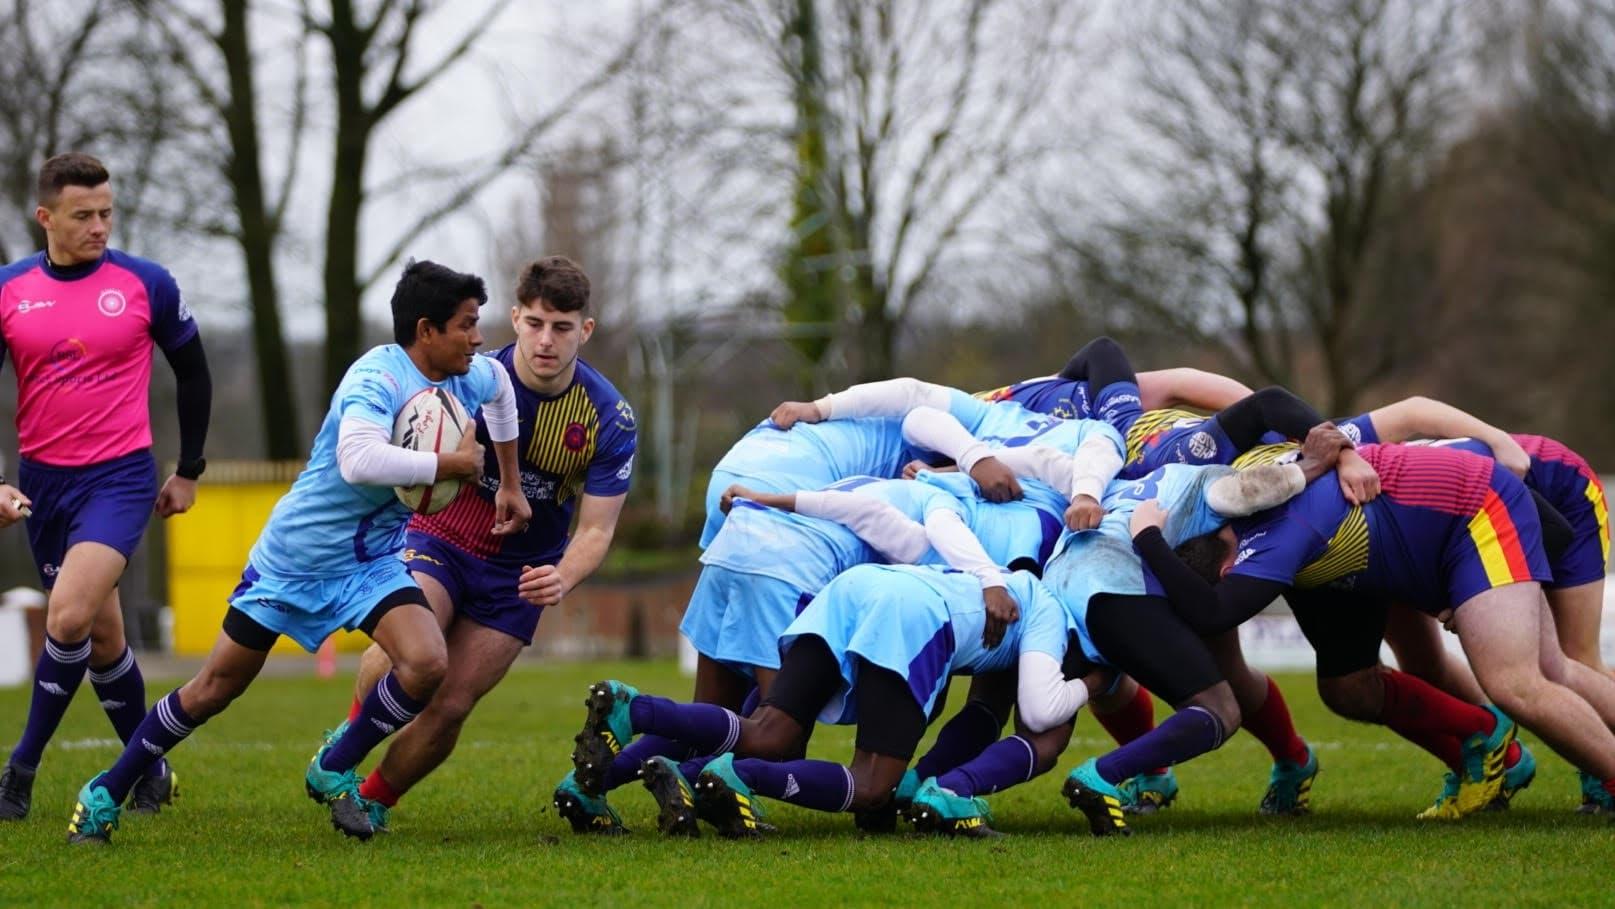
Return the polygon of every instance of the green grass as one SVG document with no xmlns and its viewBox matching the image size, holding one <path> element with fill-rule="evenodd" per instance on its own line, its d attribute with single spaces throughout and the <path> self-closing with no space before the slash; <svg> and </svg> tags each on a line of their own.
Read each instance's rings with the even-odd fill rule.
<svg viewBox="0 0 1615 909">
<path fill-rule="evenodd" d="M 1058 795 L 1059 782 L 1079 759 L 1105 749 L 1099 728 L 1085 714 L 1059 771 L 991 799 L 1005 839 L 989 842 L 857 837 L 849 819 L 771 803 L 780 834 L 759 842 L 666 841 L 654 829 L 652 802 L 637 786 L 619 791 L 613 800 L 636 835 L 615 840 L 573 836 L 548 803 L 552 785 L 565 771 L 587 683 L 602 676 L 620 676 L 650 691 L 680 696 L 690 687 L 667 663 L 521 665 L 487 698 L 467 726 L 458 753 L 395 810 L 392 833 L 365 845 L 343 840 L 302 792 L 302 772 L 323 730 L 342 717 L 348 681 L 264 678 L 229 712 L 216 718 L 174 753 L 183 786 L 180 803 L 156 818 L 126 817 L 110 849 L 69 848 L 62 841 L 76 788 L 115 757 L 107 725 L 85 686 L 45 758 L 30 821 L 0 826 L 0 905 L 194 905 L 317 903 L 360 905 L 933 905 L 1225 904 L 1260 905 L 1608 905 L 1615 830 L 1606 819 L 1577 816 L 1575 775 L 1563 762 L 1539 747 L 1540 775 L 1512 810 L 1439 826 L 1412 820 L 1440 786 L 1435 761 L 1378 728 L 1349 724 L 1325 713 L 1305 676 L 1280 677 L 1301 729 L 1319 748 L 1323 771 L 1314 790 L 1314 816 L 1297 819 L 1264 819 L 1255 813 L 1267 776 L 1267 755 L 1247 735 L 1178 770 L 1184 793 L 1174 809 L 1136 822 L 1132 839 L 1095 841 Z M 0 735 L 16 735 L 26 709 L 27 690 L 0 691 Z M 843 760 L 851 752 L 849 731 L 821 728 L 814 754 Z"/>
</svg>

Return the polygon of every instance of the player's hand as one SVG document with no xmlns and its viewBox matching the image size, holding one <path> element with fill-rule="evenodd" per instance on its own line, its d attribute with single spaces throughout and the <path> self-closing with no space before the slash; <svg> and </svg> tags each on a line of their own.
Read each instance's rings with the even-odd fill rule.
<svg viewBox="0 0 1615 909">
<path fill-rule="evenodd" d="M 532 516 L 531 506 L 523 492 L 502 484 L 495 494 L 494 498 L 496 522 L 491 532 L 498 537 L 523 532 L 527 527 Z"/>
<path fill-rule="evenodd" d="M 518 596 L 535 607 L 543 608 L 559 604 L 565 593 L 564 582 L 555 565 L 543 565 L 538 567 L 524 566 L 518 581 Z"/>
<path fill-rule="evenodd" d="M 1302 459 L 1318 461 L 1331 465 L 1335 463 L 1344 449 L 1349 449 L 1353 447 L 1351 440 L 1332 423 L 1327 421 L 1312 428 L 1302 443 L 1301 453 Z"/>
<path fill-rule="evenodd" d="M 1456 633 L 1455 620 L 1455 610 L 1450 607 L 1437 614 L 1436 618 L 1445 630 L 1452 633 Z"/>
<path fill-rule="evenodd" d="M 1531 458 L 1518 443 L 1511 436 L 1503 435 L 1492 446 L 1494 459 L 1517 477 L 1523 478 L 1531 467 Z"/>
<path fill-rule="evenodd" d="M 777 406 L 770 415 L 770 419 L 778 429 L 788 430 L 798 422 L 809 423 L 819 423 L 825 418 L 815 402 L 784 402 Z"/>
<path fill-rule="evenodd" d="M 1354 451 L 1343 451 L 1336 466 L 1337 477 L 1344 497 L 1352 506 L 1359 506 L 1371 501 L 1380 494 L 1380 479 L 1376 471 L 1359 455 Z"/>
<path fill-rule="evenodd" d="M 721 512 L 726 514 L 730 512 L 735 498 L 751 498 L 751 490 L 739 484 L 732 484 L 720 495 L 719 507 Z"/>
<path fill-rule="evenodd" d="M 30 499 L 13 486 L 9 484 L 0 484 L 0 528 L 7 527 L 29 516 L 31 512 L 32 503 Z"/>
<path fill-rule="evenodd" d="M 1019 619 L 1018 604 L 1005 588 L 1000 586 L 983 589 L 983 598 L 985 606 L 985 622 L 983 634 L 983 643 L 986 648 L 991 649 L 999 645 L 1002 641 L 1008 625 Z"/>
<path fill-rule="evenodd" d="M 485 451 L 473 432 L 467 432 L 462 437 L 459 445 L 454 451 L 438 453 L 438 461 L 437 480 L 455 478 L 474 482 L 480 479 L 485 461 Z"/>
<path fill-rule="evenodd" d="M 1104 510 L 1101 504 L 1091 496 L 1079 493 L 1070 503 L 1065 513 L 1066 526 L 1073 531 L 1083 531 L 1098 527 L 1104 515 Z"/>
<path fill-rule="evenodd" d="M 1135 537 L 1149 527 L 1164 528 L 1168 514 L 1155 498 L 1140 503 L 1134 510 L 1130 520 L 1129 533 Z"/>
<path fill-rule="evenodd" d="M 197 482 L 173 474 L 165 482 L 161 488 L 154 505 L 154 512 L 163 519 L 187 512 L 194 504 L 197 494 Z"/>
<path fill-rule="evenodd" d="M 1020 499 L 1023 495 L 1021 487 L 1012 470 L 996 458 L 988 456 L 978 461 L 970 471 L 970 475 L 980 488 L 982 496 L 991 502 L 1000 503 Z"/>
</svg>

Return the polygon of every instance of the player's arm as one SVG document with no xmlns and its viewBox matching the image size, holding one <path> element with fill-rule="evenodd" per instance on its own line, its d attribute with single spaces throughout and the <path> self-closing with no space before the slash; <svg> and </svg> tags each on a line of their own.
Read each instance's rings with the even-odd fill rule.
<svg viewBox="0 0 1615 909">
<path fill-rule="evenodd" d="M 0 529 L 7 527 L 26 517 L 31 511 L 31 501 L 14 486 L 7 482 L 3 474 L 3 465 L 0 465 Z M 0 366 L 3 366 L 7 350 L 3 336 L 0 336 Z"/>
<path fill-rule="evenodd" d="M 1342 453 L 1350 450 L 1350 440 L 1331 424 L 1321 424 L 1309 431 L 1298 461 L 1282 464 L 1265 464 L 1237 471 L 1213 481 L 1205 489 L 1206 502 L 1217 513 L 1226 517 L 1242 517 L 1282 504 L 1301 492 L 1307 484 L 1335 468 Z"/>
<path fill-rule="evenodd" d="M 1060 662 L 1052 655 L 1038 651 L 1023 651 L 1018 658 L 1017 694 L 1017 712 L 1021 722 L 1035 733 L 1046 731 L 1071 719 L 1088 700 L 1089 692 L 1084 678 L 1066 679 Z"/>
<path fill-rule="evenodd" d="M 1210 411 L 1218 411 L 1252 394 L 1253 390 L 1236 380 L 1214 373 L 1186 367 L 1140 372 L 1137 377 L 1143 409 L 1147 411 L 1176 406 L 1188 406 Z"/>
<path fill-rule="evenodd" d="M 1369 416 L 1376 434 L 1383 442 L 1394 443 L 1421 436 L 1431 438 L 1474 438 L 1490 447 L 1496 460 L 1518 476 L 1523 476 L 1530 468 L 1530 457 L 1508 433 L 1458 408 L 1441 401 L 1422 396 L 1413 396 L 1369 412 Z"/>
<path fill-rule="evenodd" d="M 788 429 L 797 422 L 817 423 L 826 420 L 871 417 L 902 417 L 917 407 L 928 406 L 947 410 L 953 391 L 947 387 L 911 378 L 898 378 L 852 386 L 845 390 L 831 394 L 812 402 L 783 402 L 771 414 L 770 420 L 781 429 Z"/>
<path fill-rule="evenodd" d="M 516 398 L 508 372 L 497 362 L 484 359 L 495 378 L 494 393 L 482 404 L 483 418 L 494 448 L 500 476 L 500 485 L 495 494 L 495 524 L 491 532 L 496 535 L 508 535 L 525 529 L 532 516 L 531 506 L 522 490 L 520 467 L 516 441 L 519 431 Z"/>
<path fill-rule="evenodd" d="M 1108 484 L 1116 477 L 1124 464 L 1124 453 L 1117 436 L 1110 432 L 1095 432 L 1082 441 L 1073 455 L 1068 495 L 1069 503 L 1065 516 L 1066 526 L 1073 531 L 1087 530 L 1098 526 L 1103 517 L 1103 511 L 1100 501 Z"/>
<path fill-rule="evenodd" d="M 164 518 L 188 511 L 194 504 L 197 492 L 197 481 L 205 468 L 204 447 L 210 420 L 212 389 L 211 374 L 199 331 L 173 349 L 164 348 L 164 354 L 175 376 L 180 442 L 180 451 L 175 473 L 166 480 L 159 493 L 154 507 L 157 514 Z"/>
<path fill-rule="evenodd" d="M 609 550 L 627 492 L 612 496 L 599 496 L 583 493 L 579 499 L 576 528 L 560 561 L 555 566 L 525 567 L 518 583 L 518 594 L 525 600 L 540 608 L 558 604 L 564 596 L 594 573 L 600 566 Z"/>
<path fill-rule="evenodd" d="M 948 412 L 945 401 L 940 407 L 927 404 L 918 406 L 907 412 L 902 421 L 903 438 L 911 444 L 950 458 L 975 481 L 989 501 L 1002 502 L 1020 498 L 1023 494 L 1014 472 L 997 459 L 998 451 L 972 435 L 958 419 Z"/>
<path fill-rule="evenodd" d="M 1201 576 L 1175 553 L 1161 531 L 1167 514 L 1152 501 L 1141 504 L 1134 514 L 1133 528 L 1135 549 L 1159 582 L 1175 613 L 1200 636 L 1212 636 L 1233 629 L 1261 611 L 1289 587 L 1287 583 L 1240 574 L 1227 574 L 1215 583 Z"/>
</svg>

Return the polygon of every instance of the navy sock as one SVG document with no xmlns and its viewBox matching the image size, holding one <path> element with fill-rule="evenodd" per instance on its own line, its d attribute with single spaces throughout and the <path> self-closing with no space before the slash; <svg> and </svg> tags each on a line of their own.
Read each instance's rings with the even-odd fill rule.
<svg viewBox="0 0 1615 909">
<path fill-rule="evenodd" d="M 126 800 L 130 791 L 141 776 L 158 769 L 163 762 L 163 756 L 193 732 L 200 723 L 189 716 L 181 706 L 177 688 L 160 700 L 144 718 L 131 736 L 124 750 L 111 769 L 102 776 L 101 783 L 120 805 Z"/>
<path fill-rule="evenodd" d="M 77 642 L 61 642 L 47 634 L 44 648 L 36 665 L 33 691 L 25 729 L 10 758 L 11 763 L 28 770 L 37 769 L 44 748 L 56 730 L 86 672 L 91 649 L 89 637 Z"/>
<path fill-rule="evenodd" d="M 1036 774 L 1036 756 L 1032 744 L 1018 735 L 995 742 L 970 761 L 938 777 L 937 784 L 965 797 L 989 794 L 1029 780 Z"/>
<path fill-rule="evenodd" d="M 609 791 L 639 779 L 639 772 L 644 761 L 657 756 L 665 756 L 679 761 L 692 756 L 690 747 L 679 741 L 654 734 L 647 734 L 641 736 L 627 746 L 612 761 L 606 774 L 605 789 Z"/>
<path fill-rule="evenodd" d="M 830 812 L 843 812 L 849 810 L 854 794 L 852 773 L 843 765 L 827 761 L 806 759 L 782 762 L 773 762 L 757 759 L 740 759 L 733 764 L 736 775 L 757 794 L 811 809 Z"/>
<path fill-rule="evenodd" d="M 630 716 L 633 729 L 637 732 L 651 733 L 684 742 L 702 754 L 718 754 L 732 749 L 740 736 L 740 719 L 734 712 L 716 705 L 695 703 L 678 703 L 666 698 L 639 694 L 630 704 Z"/>
<path fill-rule="evenodd" d="M 914 768 L 920 780 L 941 775 L 974 759 L 997 740 L 1003 727 L 1003 721 L 984 704 L 978 701 L 970 701 L 942 727 L 933 746 L 915 762 Z"/>
<path fill-rule="evenodd" d="M 132 651 L 126 646 L 121 656 L 109 666 L 99 669 L 90 666 L 88 673 L 93 688 L 103 708 L 122 742 L 127 745 L 146 715 L 146 693 L 143 677 Z M 155 779 L 166 773 L 166 761 L 158 761 L 147 773 Z"/>
<path fill-rule="evenodd" d="M 1103 779 L 1113 784 L 1121 782 L 1141 772 L 1187 760 L 1219 747 L 1225 738 L 1223 723 L 1211 712 L 1202 707 L 1192 706 L 1177 712 L 1153 730 L 1100 758 L 1095 769 Z"/>
<path fill-rule="evenodd" d="M 407 694 L 393 671 L 389 671 L 365 699 L 358 719 L 350 724 L 344 733 L 324 754 L 320 762 L 321 768 L 328 771 L 341 772 L 354 768 L 376 745 L 413 719 L 426 705 L 425 701 L 416 700 Z"/>
</svg>

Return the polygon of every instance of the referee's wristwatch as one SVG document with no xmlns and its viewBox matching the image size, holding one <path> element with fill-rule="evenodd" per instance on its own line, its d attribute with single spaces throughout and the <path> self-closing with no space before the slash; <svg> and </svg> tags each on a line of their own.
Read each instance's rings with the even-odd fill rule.
<svg viewBox="0 0 1615 909">
<path fill-rule="evenodd" d="M 207 464 L 206 459 L 201 456 L 192 460 L 179 460 L 176 466 L 175 475 L 184 479 L 195 481 L 205 472 Z"/>
</svg>

